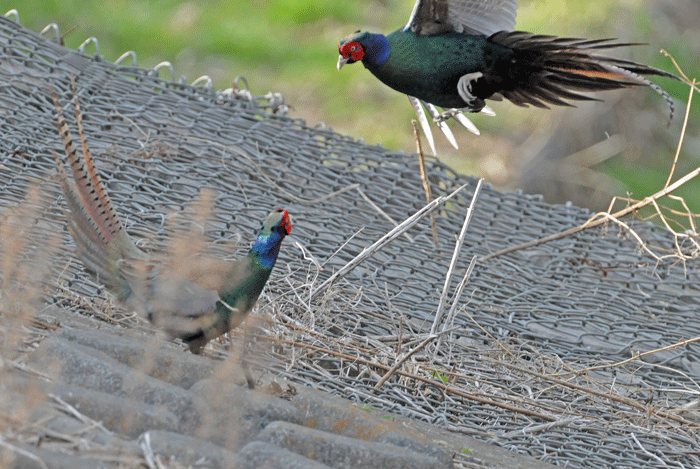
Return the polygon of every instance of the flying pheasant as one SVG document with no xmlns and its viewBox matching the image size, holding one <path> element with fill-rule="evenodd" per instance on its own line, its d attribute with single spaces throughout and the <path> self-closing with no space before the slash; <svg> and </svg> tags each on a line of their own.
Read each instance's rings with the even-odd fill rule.
<svg viewBox="0 0 700 469">
<path fill-rule="evenodd" d="M 59 177 L 65 200 L 70 210 L 69 228 L 85 267 L 94 273 L 124 305 L 143 314 L 172 337 L 183 339 L 193 353 L 199 353 L 208 341 L 227 332 L 241 323 L 254 306 L 270 275 L 277 259 L 282 241 L 291 231 L 291 218 L 286 210 L 278 209 L 270 213 L 264 222 L 255 242 L 248 255 L 230 263 L 220 277 L 218 289 L 208 289 L 182 274 L 182 270 L 153 257 L 135 245 L 126 232 L 123 224 L 92 161 L 83 132 L 80 110 L 74 87 L 76 118 L 83 151 L 82 155 L 78 152 L 55 94 L 53 99 L 57 109 L 57 124 L 73 174 L 74 184 L 69 180 L 63 165 L 55 153 L 59 169 Z"/>
<path fill-rule="evenodd" d="M 383 83 L 409 97 L 433 151 L 435 147 L 431 132 L 421 104 L 425 105 L 431 116 L 453 145 L 458 148 L 454 137 L 444 121 L 452 116 L 468 129 L 478 135 L 479 131 L 461 112 L 482 112 L 493 115 L 493 111 L 485 103 L 485 99 L 500 100 L 504 98 L 519 106 L 547 108 L 551 105 L 571 105 L 564 100 L 597 100 L 577 92 L 609 90 L 641 85 L 650 86 L 669 102 L 673 115 L 673 104 L 669 95 L 642 75 L 655 75 L 677 79 L 673 74 L 631 61 L 600 55 L 601 51 L 636 44 L 616 43 L 611 39 L 591 40 L 546 36 L 514 31 L 517 0 L 417 0 L 407 26 L 387 35 L 358 31 L 343 39 L 339 45 L 338 71 L 345 64 L 360 62 Z M 441 114 L 437 111 L 435 105 L 447 110 Z"/>
</svg>

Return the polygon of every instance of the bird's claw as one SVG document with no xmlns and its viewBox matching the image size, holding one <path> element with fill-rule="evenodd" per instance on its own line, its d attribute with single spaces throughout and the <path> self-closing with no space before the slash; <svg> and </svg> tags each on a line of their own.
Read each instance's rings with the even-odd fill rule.
<svg viewBox="0 0 700 469">
<path fill-rule="evenodd" d="M 445 121 L 451 118 L 453 118 L 469 131 L 476 135 L 480 135 L 480 132 L 473 122 L 468 118 L 464 114 L 463 110 L 454 108 L 444 111 L 438 115 L 433 117 L 434 122 L 440 127 L 442 125 L 446 126 Z"/>
<path fill-rule="evenodd" d="M 471 109 L 461 109 L 455 108 L 446 110 L 441 113 L 438 112 L 434 105 L 422 101 L 414 97 L 408 96 L 409 100 L 414 108 L 421 126 L 425 134 L 434 155 L 435 153 L 435 146 L 433 137 L 426 114 L 423 107 L 424 105 L 434 122 L 454 147 L 458 148 L 456 141 L 446 122 L 448 119 L 453 118 L 468 130 L 476 135 L 481 135 L 478 129 L 464 114 L 464 110 L 468 111 Z M 483 114 L 494 116 L 495 114 L 489 106 L 483 105 L 480 110 Z"/>
<path fill-rule="evenodd" d="M 457 114 L 462 114 L 462 110 L 454 108 L 456 109 L 450 109 L 446 111 L 444 111 L 436 116 L 433 117 L 433 121 L 437 124 L 444 122 L 449 119 L 451 118 L 455 118 Z"/>
</svg>

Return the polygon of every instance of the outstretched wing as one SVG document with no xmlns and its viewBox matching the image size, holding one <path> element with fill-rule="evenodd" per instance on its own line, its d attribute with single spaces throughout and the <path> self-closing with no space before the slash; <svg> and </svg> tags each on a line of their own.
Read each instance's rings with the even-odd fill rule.
<svg viewBox="0 0 700 469">
<path fill-rule="evenodd" d="M 515 26 L 517 0 L 417 0 L 406 28 L 422 35 L 430 35 L 453 31 L 460 33 L 490 35 L 500 31 L 511 31 Z"/>
</svg>

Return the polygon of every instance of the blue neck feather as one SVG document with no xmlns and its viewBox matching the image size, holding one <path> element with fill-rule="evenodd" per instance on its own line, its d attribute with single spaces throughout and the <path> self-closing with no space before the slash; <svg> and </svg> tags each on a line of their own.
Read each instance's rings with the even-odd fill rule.
<svg viewBox="0 0 700 469">
<path fill-rule="evenodd" d="M 379 34 L 372 34 L 370 33 L 362 42 L 363 47 L 365 52 L 365 56 L 363 62 L 366 66 L 382 66 L 388 61 L 390 54 L 391 48 L 385 35 Z"/>
<path fill-rule="evenodd" d="M 283 236 L 273 230 L 270 234 L 259 234 L 253 246 L 250 251 L 250 255 L 256 260 L 258 264 L 265 268 L 271 268 L 274 266 L 278 256 Z"/>
</svg>

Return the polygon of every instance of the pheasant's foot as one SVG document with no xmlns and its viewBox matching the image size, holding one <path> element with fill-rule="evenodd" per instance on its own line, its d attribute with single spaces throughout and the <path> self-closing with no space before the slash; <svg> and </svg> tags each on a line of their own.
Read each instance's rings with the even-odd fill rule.
<svg viewBox="0 0 700 469">
<path fill-rule="evenodd" d="M 244 358 L 242 358 L 240 363 L 249 389 L 255 389 L 256 381 L 253 377 L 251 371 L 249 362 Z"/>
<path fill-rule="evenodd" d="M 461 109 L 460 109 L 455 108 L 444 111 L 433 118 L 434 123 L 439 123 L 444 122 L 450 119 L 450 118 L 454 118 L 457 115 L 462 113 L 464 111 Z"/>
</svg>

